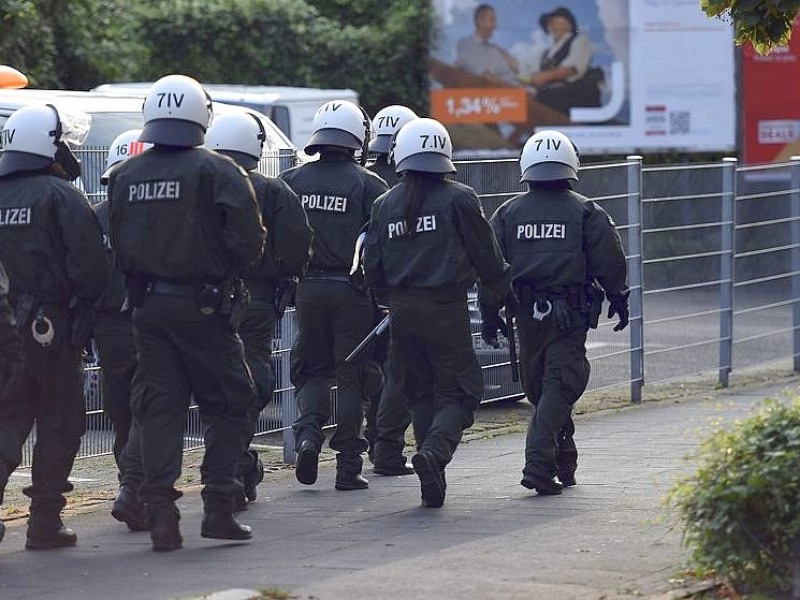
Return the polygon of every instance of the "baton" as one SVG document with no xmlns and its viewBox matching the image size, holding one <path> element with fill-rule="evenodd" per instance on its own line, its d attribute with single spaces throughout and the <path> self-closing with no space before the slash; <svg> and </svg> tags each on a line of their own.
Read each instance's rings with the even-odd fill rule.
<svg viewBox="0 0 800 600">
<path fill-rule="evenodd" d="M 375 340 L 387 330 L 390 324 L 391 315 L 386 315 L 378 324 L 358 345 L 346 358 L 345 362 L 350 363 L 358 359 Z"/>
<path fill-rule="evenodd" d="M 507 314 L 506 323 L 508 331 L 508 336 L 510 360 L 511 376 L 512 382 L 519 382 L 518 364 L 518 360 L 514 329 L 514 322 L 513 315 Z"/>
</svg>

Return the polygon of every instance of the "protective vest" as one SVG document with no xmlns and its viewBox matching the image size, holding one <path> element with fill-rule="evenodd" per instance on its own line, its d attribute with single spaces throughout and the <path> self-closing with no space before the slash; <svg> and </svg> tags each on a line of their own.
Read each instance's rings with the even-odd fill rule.
<svg viewBox="0 0 800 600">
<path fill-rule="evenodd" d="M 474 257 L 480 254 L 497 265 L 496 272 L 491 273 L 491 266 L 480 276 L 491 279 L 502 274 L 504 265 L 482 214 L 477 196 L 471 188 L 456 182 L 443 180 L 431 184 L 414 223 L 407 223 L 405 213 L 405 183 L 402 181 L 379 199 L 373 212 L 364 266 L 373 285 L 380 287 L 384 284 L 390 288 L 456 288 L 465 290 L 476 282 L 479 276 Z M 474 224 L 478 220 L 483 221 L 483 228 Z M 377 282 L 374 277 L 376 269 L 380 269 Z"/>
<path fill-rule="evenodd" d="M 34 174 L 14 174 L 0 179 L 0 255 L 10 280 L 10 301 L 14 304 L 23 293 L 35 296 L 40 303 L 66 305 L 73 295 L 93 305 L 105 286 L 108 273 L 99 225 L 85 196 L 69 183 L 54 176 L 38 173 Z"/>
<path fill-rule="evenodd" d="M 363 225 L 369 218 L 372 202 L 387 189 L 386 183 L 376 175 L 350 159 L 323 159 L 305 164 L 285 172 L 279 175 L 298 196 L 305 211 L 310 225 L 313 230 L 312 254 L 309 264 L 309 274 L 322 273 L 345 277 L 350 271 L 356 239 Z"/>
<path fill-rule="evenodd" d="M 143 276 L 150 279 L 181 282 L 222 281 L 238 273 L 262 254 L 264 233 L 251 185 L 245 172 L 230 159 L 202 148 L 178 148 L 157 146 L 124 162 L 110 175 L 109 188 L 112 245 L 123 273 Z"/>
<path fill-rule="evenodd" d="M 511 265 L 511 277 L 514 284 L 525 283 L 540 292 L 580 286 L 589 278 L 597 278 L 609 293 L 615 293 L 624 288 L 626 273 L 625 256 L 613 222 L 605 211 L 587 198 L 570 190 L 560 189 L 535 189 L 511 199 L 500 207 L 492 218 L 491 223 L 506 258 Z"/>
</svg>

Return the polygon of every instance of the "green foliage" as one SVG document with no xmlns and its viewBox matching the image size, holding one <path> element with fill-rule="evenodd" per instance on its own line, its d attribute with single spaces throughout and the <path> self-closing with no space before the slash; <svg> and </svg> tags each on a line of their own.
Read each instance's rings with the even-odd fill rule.
<svg viewBox="0 0 800 600">
<path fill-rule="evenodd" d="M 50 87 L 58 85 L 59 79 L 55 63 L 56 51 L 53 33 L 35 1 L 31 0 L 0 0 L 0 62 L 13 67 L 26 74 L 32 87 Z"/>
<path fill-rule="evenodd" d="M 734 22 L 735 39 L 737 44 L 751 42 L 758 53 L 766 54 L 774 47 L 787 45 L 791 34 L 792 22 L 800 10 L 800 0 L 700 0 L 701 7 L 709 16 L 730 19 Z"/>
<path fill-rule="evenodd" d="M 800 399 L 782 402 L 769 399 L 758 414 L 733 426 L 718 430 L 700 446 L 698 470 L 694 475 L 680 482 L 670 492 L 670 502 L 677 507 L 684 530 L 684 540 L 692 549 L 692 560 L 699 573 L 715 573 L 727 577 L 738 590 L 788 588 L 793 563 L 792 544 L 800 540 Z"/>
<path fill-rule="evenodd" d="M 427 55 L 432 9 L 427 0 L 377 5 L 376 1 L 348 2 L 317 2 L 324 12 L 304 0 L 178 0 L 168 3 L 148 1 L 139 15 L 137 31 L 150 48 L 151 59 L 141 66 L 136 78 L 150 80 L 172 72 L 186 73 L 206 82 L 348 88 L 356 90 L 370 113 L 389 103 L 400 102 L 423 111 L 427 102 Z"/>
</svg>

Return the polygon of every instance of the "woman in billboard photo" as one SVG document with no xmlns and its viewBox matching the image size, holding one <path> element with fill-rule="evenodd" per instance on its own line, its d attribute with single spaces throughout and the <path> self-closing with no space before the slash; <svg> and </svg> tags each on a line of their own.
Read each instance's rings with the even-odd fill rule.
<svg viewBox="0 0 800 600">
<path fill-rule="evenodd" d="M 594 55 L 593 45 L 589 38 L 578 31 L 577 22 L 572 12 L 564 7 L 559 7 L 551 12 L 542 14 L 539 20 L 540 27 L 550 36 L 552 42 L 541 57 L 538 71 L 520 81 L 537 89 L 536 97 L 541 103 L 567 115 L 572 107 L 589 107 L 600 106 L 600 84 L 604 78 L 602 69 L 590 66 Z"/>
</svg>

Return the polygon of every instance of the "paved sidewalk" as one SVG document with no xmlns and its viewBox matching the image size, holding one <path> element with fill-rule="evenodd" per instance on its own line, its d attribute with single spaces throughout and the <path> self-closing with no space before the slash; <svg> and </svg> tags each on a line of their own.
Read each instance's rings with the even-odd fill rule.
<svg viewBox="0 0 800 600">
<path fill-rule="evenodd" d="M 662 500 L 675 477 L 692 469 L 685 457 L 717 422 L 744 416 L 765 397 L 797 390 L 800 379 L 792 378 L 774 385 L 714 393 L 713 398 L 660 403 L 578 417 L 576 439 L 581 453 L 577 485 L 558 497 L 539 497 L 520 486 L 524 436 L 514 434 L 462 444 L 448 470 L 448 498 L 442 510 L 420 508 L 417 477 L 371 477 L 368 492 L 338 492 L 333 489 L 334 470 L 322 469 L 316 486 L 300 486 L 288 472 L 270 476 L 259 488 L 260 498 L 240 519 L 254 527 L 255 539 L 248 543 L 216 542 L 199 538 L 201 507 L 198 493 L 187 494 L 180 502 L 185 549 L 167 554 L 152 553 L 148 534 L 130 533 L 104 510 L 69 518 L 68 522 L 79 534 L 78 548 L 44 552 L 25 552 L 23 525 L 10 525 L 0 549 L 0 599 L 187 598 L 233 588 L 272 590 L 265 598 L 282 597 L 276 589 L 307 599 L 445 598 L 474 599 L 602 599 L 654 597 L 669 591 L 686 555 L 678 532 L 673 530 Z"/>
</svg>

